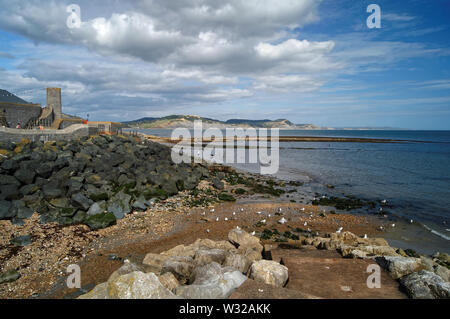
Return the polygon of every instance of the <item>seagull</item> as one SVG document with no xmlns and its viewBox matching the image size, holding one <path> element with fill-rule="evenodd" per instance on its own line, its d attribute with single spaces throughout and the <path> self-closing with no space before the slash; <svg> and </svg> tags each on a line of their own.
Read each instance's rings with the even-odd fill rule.
<svg viewBox="0 0 450 319">
<path fill-rule="evenodd" d="M 242 213 L 244 210 L 243 208 L 240 209 Z"/>
<path fill-rule="evenodd" d="M 342 232 L 343 228 L 344 227 L 340 227 L 337 231 L 336 233 L 340 234 Z"/>
<path fill-rule="evenodd" d="M 203 211 L 202 216 L 205 216 L 206 214 L 206 212 L 204 212 Z"/>
<path fill-rule="evenodd" d="M 266 219 L 265 219 L 260 222 L 264 224 L 266 223 Z"/>
<path fill-rule="evenodd" d="M 236 216 L 236 212 L 233 212 L 232 215 L 235 216 Z"/>
<path fill-rule="evenodd" d="M 228 218 L 226 216 L 224 220 L 227 221 L 228 221 Z"/>
<path fill-rule="evenodd" d="M 410 225 L 411 224 L 414 222 L 412 218 L 410 221 Z"/>
<path fill-rule="evenodd" d="M 211 231 L 208 229 L 205 231 L 208 233 Z"/>
<path fill-rule="evenodd" d="M 238 230 L 242 229 L 238 226 L 236 226 L 236 229 Z"/>
<path fill-rule="evenodd" d="M 397 225 L 393 224 L 390 226 L 394 227 Z"/>
<path fill-rule="evenodd" d="M 309 228 L 306 230 L 309 232 L 311 232 L 311 229 Z"/>
<path fill-rule="evenodd" d="M 271 214 L 268 214 L 268 218 L 272 217 L 271 216 Z"/>
<path fill-rule="evenodd" d="M 316 236 L 319 236 L 319 232 L 316 232 Z"/>
<path fill-rule="evenodd" d="M 253 236 L 255 236 L 256 232 L 254 231 L 250 234 Z"/>
<path fill-rule="evenodd" d="M 383 211 L 383 208 L 380 207 L 379 211 L 381 211 L 379 212 Z"/>
<path fill-rule="evenodd" d="M 363 238 L 366 239 L 368 238 L 366 233 Z"/>
<path fill-rule="evenodd" d="M 260 215 L 263 213 L 260 211 L 258 211 L 257 214 Z"/>
<path fill-rule="evenodd" d="M 284 217 L 280 219 L 279 222 L 281 224 L 285 224 L 287 221 Z"/>
<path fill-rule="evenodd" d="M 281 206 L 278 210 L 279 210 L 280 213 L 282 210 Z"/>
<path fill-rule="evenodd" d="M 219 217 L 217 217 L 216 220 L 217 223 L 219 221 Z"/>
<path fill-rule="evenodd" d="M 386 204 L 387 202 L 387 200 L 385 199 L 381 201 L 382 204 Z"/>
<path fill-rule="evenodd" d="M 305 208 L 302 208 L 299 210 L 304 211 L 305 211 Z"/>
<path fill-rule="evenodd" d="M 216 209 L 211 209 L 210 211 L 212 214 L 215 210 Z"/>
<path fill-rule="evenodd" d="M 379 230 L 383 230 L 384 228 L 385 227 L 381 226 L 380 225 Z"/>
<path fill-rule="evenodd" d="M 307 222 L 305 220 L 304 225 L 305 226 L 307 226 Z"/>
</svg>

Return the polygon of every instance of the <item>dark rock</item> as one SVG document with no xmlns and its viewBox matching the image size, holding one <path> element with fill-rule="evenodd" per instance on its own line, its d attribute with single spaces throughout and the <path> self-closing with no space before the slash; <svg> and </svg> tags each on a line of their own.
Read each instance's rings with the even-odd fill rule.
<svg viewBox="0 0 450 319">
<path fill-rule="evenodd" d="M 27 169 L 20 169 L 15 172 L 14 176 L 20 181 L 24 184 L 29 184 L 33 183 L 34 179 L 36 174 L 32 171 Z"/>
<path fill-rule="evenodd" d="M 11 207 L 11 203 L 8 201 L 0 201 L 0 220 L 7 219 L 14 217 L 15 215 L 10 212 Z"/>
<path fill-rule="evenodd" d="M 72 219 L 74 223 L 82 223 L 86 220 L 87 216 L 87 213 L 83 211 L 78 211 L 73 217 Z"/>
<path fill-rule="evenodd" d="M 19 236 L 12 239 L 11 239 L 10 243 L 13 245 L 24 247 L 30 245 L 31 243 L 31 235 L 27 235 L 23 236 Z"/>
<path fill-rule="evenodd" d="M 21 184 L 14 176 L 6 175 L 0 175 L 0 185 L 13 185 L 20 186 Z"/>
<path fill-rule="evenodd" d="M 413 273 L 404 277 L 400 278 L 400 283 L 405 289 L 410 297 L 414 299 L 450 299 L 450 283 L 446 282 L 440 277 L 432 272 L 424 270 L 422 271 Z"/>
<path fill-rule="evenodd" d="M 1 199 L 12 200 L 18 199 L 22 196 L 20 196 L 20 192 L 17 186 L 18 185 L 0 185 L 0 201 Z"/>
<path fill-rule="evenodd" d="M 30 208 L 25 206 L 23 207 L 18 207 L 17 210 L 17 218 L 24 219 L 30 218 L 33 215 L 34 211 Z"/>
<path fill-rule="evenodd" d="M 108 213 L 104 214 L 100 214 L 91 216 L 86 219 L 86 223 L 92 230 L 96 230 L 105 228 L 115 224 L 116 223 L 116 219 L 113 213 Z"/>
<path fill-rule="evenodd" d="M 53 172 L 54 168 L 51 164 L 47 163 L 43 163 L 35 170 L 37 174 L 41 177 L 45 179 L 49 178 Z"/>
<path fill-rule="evenodd" d="M 81 193 L 77 193 L 71 196 L 71 203 L 74 207 L 87 211 L 93 203 L 93 201 L 89 199 Z"/>
<path fill-rule="evenodd" d="M 224 183 L 218 178 L 214 178 L 212 181 L 212 183 L 214 187 L 215 188 L 219 190 L 223 190 L 224 188 Z"/>
<path fill-rule="evenodd" d="M 6 272 L 1 274 L 0 275 L 0 284 L 9 283 L 13 282 L 19 279 L 21 276 L 19 272 L 15 270 L 10 270 Z"/>
<path fill-rule="evenodd" d="M 45 199 L 49 200 L 63 196 L 63 191 L 58 183 L 59 182 L 53 181 L 43 186 L 42 189 L 44 196 Z"/>
</svg>

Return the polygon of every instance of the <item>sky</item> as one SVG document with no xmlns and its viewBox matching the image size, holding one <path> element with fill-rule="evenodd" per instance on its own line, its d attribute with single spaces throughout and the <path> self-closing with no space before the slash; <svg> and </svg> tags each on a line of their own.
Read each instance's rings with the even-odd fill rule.
<svg viewBox="0 0 450 319">
<path fill-rule="evenodd" d="M 235 118 L 258 119 L 287 119 L 298 124 L 309 123 L 332 127 L 390 127 L 410 129 L 450 129 L 450 0 L 275 0 L 94 0 L 0 0 L 0 88 L 7 90 L 30 102 L 45 104 L 45 87 L 62 87 L 63 112 L 96 120 L 122 121 L 176 114 L 197 115 L 224 120 Z M 366 11 L 369 4 L 377 4 L 381 10 L 381 28 L 369 28 L 366 22 L 371 13 Z M 70 3 L 80 7 L 80 24 L 74 19 L 68 21 Z"/>
</svg>

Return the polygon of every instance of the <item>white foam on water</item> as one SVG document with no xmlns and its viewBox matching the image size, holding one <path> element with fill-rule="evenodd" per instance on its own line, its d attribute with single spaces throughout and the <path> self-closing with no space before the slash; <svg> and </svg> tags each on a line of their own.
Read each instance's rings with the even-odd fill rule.
<svg viewBox="0 0 450 319">
<path fill-rule="evenodd" d="M 424 224 L 422 224 L 424 228 L 431 232 L 432 233 L 444 239 L 449 240 L 450 240 L 450 237 L 446 236 L 446 235 L 439 232 L 431 228 Z M 446 229 L 447 231 L 449 230 L 447 229 Z"/>
</svg>

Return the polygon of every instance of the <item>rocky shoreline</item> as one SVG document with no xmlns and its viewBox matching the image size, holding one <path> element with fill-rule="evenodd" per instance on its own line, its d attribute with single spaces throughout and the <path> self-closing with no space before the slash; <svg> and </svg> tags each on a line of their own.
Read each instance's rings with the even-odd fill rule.
<svg viewBox="0 0 450 319">
<path fill-rule="evenodd" d="M 379 233 L 380 225 L 363 217 L 336 213 L 335 209 L 346 211 L 366 205 L 378 205 L 353 198 L 333 198 L 321 197 L 313 200 L 312 205 L 289 202 L 289 196 L 301 183 L 279 181 L 269 178 L 238 172 L 228 167 L 204 164 L 174 165 L 170 159 L 170 148 L 138 137 L 101 135 L 95 137 L 66 142 L 37 143 L 24 140 L 20 143 L 0 143 L 0 228 L 0 298 L 38 298 L 75 297 L 103 281 L 103 293 L 110 276 L 121 267 L 125 267 L 115 277 L 125 276 L 132 272 L 142 272 L 138 276 L 165 296 L 173 296 L 161 288 L 157 281 L 175 283 L 172 274 L 186 293 L 171 294 L 188 298 L 192 290 L 207 291 L 195 286 L 212 285 L 211 278 L 201 275 L 210 272 L 221 278 L 234 278 L 228 287 L 242 297 L 238 288 L 270 283 L 256 280 L 256 270 L 269 268 L 270 245 L 295 244 L 299 251 L 290 249 L 290 253 L 300 253 L 311 248 L 321 251 L 337 252 L 347 260 L 371 260 L 380 264 L 394 274 L 400 269 L 396 279 L 405 287 L 423 284 L 433 290 L 421 288 L 422 296 L 412 287 L 409 296 L 420 298 L 448 298 L 448 254 L 439 254 L 431 258 L 419 256 L 413 251 L 390 248 L 383 239 L 371 240 L 363 238 Z M 146 256 L 159 256 L 164 251 L 189 242 L 190 255 L 171 255 L 184 260 L 175 262 L 187 263 L 192 272 L 183 279 L 174 271 L 178 266 L 154 269 L 153 274 L 144 263 Z M 82 264 L 84 288 L 78 291 L 71 291 L 63 287 L 68 264 Z M 300 289 L 289 289 L 280 284 L 276 284 L 277 289 L 266 287 L 273 295 L 282 298 L 297 298 L 312 297 Z M 247 249 L 228 232 L 239 230 L 259 248 Z M 343 232 L 344 238 L 335 231 L 344 228 L 358 235 Z M 131 296 L 114 290 L 113 297 Z M 256 261 L 261 261 L 262 268 L 255 264 L 253 274 L 249 270 Z M 226 246 L 211 247 L 213 241 Z M 198 279 L 191 276 L 198 267 Z M 227 293 L 215 297 L 220 298 L 229 297 Z M 222 248 L 225 252 L 209 251 Z M 214 287 L 211 291 L 225 290 Z"/>
<path fill-rule="evenodd" d="M 231 297 L 238 290 L 237 296 L 242 297 L 245 292 L 238 289 L 248 280 L 252 282 L 246 285 L 253 287 L 255 282 L 275 287 L 278 294 L 290 295 L 293 289 L 284 288 L 290 277 L 288 268 L 283 263 L 283 258 L 279 261 L 272 260 L 271 252 L 274 248 L 269 243 L 263 246 L 259 239 L 239 228 L 234 228 L 228 234 L 228 241 L 214 241 L 207 239 L 199 239 L 190 245 L 179 245 L 159 254 L 149 253 L 140 264 L 125 259 L 124 264 L 105 281 L 78 299 L 222 299 Z M 373 260 L 389 273 L 392 279 L 399 280 L 400 285 L 410 298 L 419 299 L 450 299 L 449 270 L 439 264 L 436 260 L 450 260 L 448 255 L 438 255 L 434 260 L 423 256 L 410 257 L 403 251 L 390 247 L 383 238 L 361 238 L 349 232 L 342 233 L 333 233 L 326 237 L 305 237 L 299 240 L 300 246 L 291 246 L 289 250 L 297 249 L 301 251 L 314 249 L 333 250 L 340 252 L 343 258 L 359 258 Z M 319 299 L 324 297 L 297 290 L 296 298 Z M 396 297 L 401 297 L 400 292 Z"/>
</svg>

